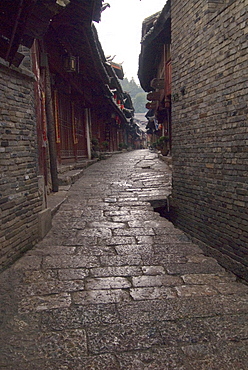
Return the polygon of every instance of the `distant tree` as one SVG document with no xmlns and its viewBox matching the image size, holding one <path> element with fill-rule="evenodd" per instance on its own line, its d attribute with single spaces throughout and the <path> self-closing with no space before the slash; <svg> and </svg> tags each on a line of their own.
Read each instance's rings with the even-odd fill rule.
<svg viewBox="0 0 248 370">
<path fill-rule="evenodd" d="M 137 94 L 136 95 L 133 100 L 133 102 L 134 108 L 136 113 L 143 113 L 147 111 L 146 107 L 145 106 L 147 102 L 146 98 L 146 94 L 145 92 L 141 92 Z"/>
<path fill-rule="evenodd" d="M 134 98 L 138 93 L 143 92 L 143 90 L 135 81 L 133 77 L 130 81 L 126 78 L 124 78 L 121 82 L 120 80 L 123 90 L 129 93 L 132 98 Z"/>
<path fill-rule="evenodd" d="M 136 113 L 143 113 L 147 111 L 147 110 L 145 106 L 147 101 L 146 98 L 146 94 L 140 86 L 135 81 L 133 77 L 132 77 L 130 81 L 126 78 L 124 78 L 121 82 L 120 80 L 123 90 L 129 93 L 132 99 L 134 107 Z"/>
</svg>

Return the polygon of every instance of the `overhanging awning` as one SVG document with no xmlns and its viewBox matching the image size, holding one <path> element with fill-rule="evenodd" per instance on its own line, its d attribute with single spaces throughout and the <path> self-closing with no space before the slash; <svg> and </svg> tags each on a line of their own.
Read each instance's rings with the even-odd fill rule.
<svg viewBox="0 0 248 370">
<path fill-rule="evenodd" d="M 63 17 L 63 10 L 68 8 L 67 14 L 70 14 L 70 8 L 72 11 L 74 17 L 68 18 L 69 22 L 76 22 L 80 23 L 87 22 L 91 24 L 92 20 L 100 21 L 102 0 L 0 0 L 0 57 L 1 57 L 11 63 L 15 62 L 15 58 L 19 46 L 23 45 L 29 48 L 32 46 L 34 39 L 40 39 L 45 35 L 52 20 L 61 17 L 62 21 L 66 21 Z M 16 58 L 16 65 L 18 65 L 20 58 Z"/>
<path fill-rule="evenodd" d="M 150 84 L 151 80 L 157 77 L 157 70 L 159 62 L 157 56 L 162 54 L 164 44 L 170 44 L 171 40 L 171 2 L 172 1 L 168 0 L 158 17 L 156 12 L 156 18 L 155 22 L 153 26 L 144 36 L 141 42 L 141 51 L 139 57 L 139 65 L 138 76 L 142 87 L 144 91 L 149 92 L 151 88 Z"/>
</svg>

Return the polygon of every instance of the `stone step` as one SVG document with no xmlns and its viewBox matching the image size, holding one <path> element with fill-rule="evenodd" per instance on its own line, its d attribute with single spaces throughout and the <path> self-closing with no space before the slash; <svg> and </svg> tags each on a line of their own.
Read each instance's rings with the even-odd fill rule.
<svg viewBox="0 0 248 370">
<path fill-rule="evenodd" d="M 60 174 L 58 179 L 59 181 L 59 186 L 71 185 L 72 184 L 79 179 L 82 175 L 84 171 L 84 169 L 82 169 L 76 170 L 78 169 L 74 170 L 68 171 L 63 174 Z"/>
</svg>

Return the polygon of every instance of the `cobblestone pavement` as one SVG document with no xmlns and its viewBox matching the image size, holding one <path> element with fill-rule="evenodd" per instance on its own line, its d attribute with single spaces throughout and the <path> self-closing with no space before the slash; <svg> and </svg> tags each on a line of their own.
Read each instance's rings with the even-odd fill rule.
<svg viewBox="0 0 248 370">
<path fill-rule="evenodd" d="M 53 219 L 53 227 L 45 239 L 0 275 L 1 300 L 0 305 L 0 369 L 91 369 L 108 370 L 123 369 L 127 370 L 152 369 L 248 369 L 247 347 L 248 286 L 236 281 L 235 277 L 226 271 L 212 258 L 204 256 L 200 249 L 168 221 L 154 212 L 148 200 L 166 198 L 170 191 L 170 174 L 165 163 L 158 159 L 157 155 L 145 149 L 116 155 L 105 161 L 98 162 L 86 170 L 82 178 L 71 187 L 67 199 Z"/>
</svg>

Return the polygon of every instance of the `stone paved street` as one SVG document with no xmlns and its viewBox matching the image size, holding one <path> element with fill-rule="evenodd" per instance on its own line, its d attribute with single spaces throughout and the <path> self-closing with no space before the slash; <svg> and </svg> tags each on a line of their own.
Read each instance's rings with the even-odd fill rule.
<svg viewBox="0 0 248 370">
<path fill-rule="evenodd" d="M 68 197 L 54 217 L 52 230 L 34 249 L 28 252 L 11 267 L 0 275 L 0 368 L 20 370 L 55 369 L 143 370 L 154 369 L 209 369 L 248 369 L 248 286 L 236 280 L 235 276 L 225 270 L 212 258 L 208 257 L 179 230 L 153 210 L 148 200 L 165 199 L 170 192 L 171 175 L 166 164 L 146 149 L 114 155 L 85 169 L 83 176 L 69 189 Z"/>
</svg>

